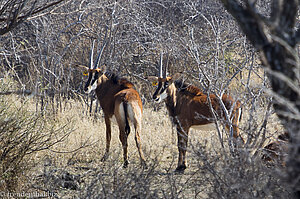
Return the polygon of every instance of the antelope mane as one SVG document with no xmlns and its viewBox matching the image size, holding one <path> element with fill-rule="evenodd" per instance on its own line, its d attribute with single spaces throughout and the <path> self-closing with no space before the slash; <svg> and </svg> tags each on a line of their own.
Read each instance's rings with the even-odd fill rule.
<svg viewBox="0 0 300 199">
<path fill-rule="evenodd" d="M 181 80 L 176 80 L 174 83 L 176 88 L 179 89 L 177 90 L 183 94 L 195 96 L 203 95 L 203 93 L 198 87 L 188 84 L 185 83 Z"/>
</svg>

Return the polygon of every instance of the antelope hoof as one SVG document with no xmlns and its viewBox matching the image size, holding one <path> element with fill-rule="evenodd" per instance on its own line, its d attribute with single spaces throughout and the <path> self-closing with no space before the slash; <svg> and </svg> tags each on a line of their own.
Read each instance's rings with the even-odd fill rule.
<svg viewBox="0 0 300 199">
<path fill-rule="evenodd" d="M 127 159 L 125 162 L 124 160 L 123 168 L 127 168 L 129 164 L 129 161 Z"/>
<path fill-rule="evenodd" d="M 184 173 L 184 172 L 186 168 L 186 166 L 185 165 L 181 165 L 177 167 L 175 171 L 177 173 Z"/>
</svg>

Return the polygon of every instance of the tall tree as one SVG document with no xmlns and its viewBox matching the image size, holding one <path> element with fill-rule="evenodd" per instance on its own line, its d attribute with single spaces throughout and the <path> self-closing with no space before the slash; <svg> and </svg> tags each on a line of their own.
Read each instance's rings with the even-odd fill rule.
<svg viewBox="0 0 300 199">
<path fill-rule="evenodd" d="M 291 186 L 296 198 L 300 196 L 300 92 L 299 85 L 300 63 L 296 48 L 300 40 L 300 30 L 297 24 L 299 5 L 299 0 L 276 0 L 270 1 L 270 16 L 263 15 L 258 10 L 257 1 L 251 0 L 237 1 L 239 0 L 221 0 L 225 7 L 237 21 L 239 25 L 249 40 L 261 55 L 262 62 L 269 74 L 269 78 L 271 82 L 274 98 L 274 108 L 286 129 L 291 134 L 289 155 L 287 163 L 287 179 Z"/>
</svg>

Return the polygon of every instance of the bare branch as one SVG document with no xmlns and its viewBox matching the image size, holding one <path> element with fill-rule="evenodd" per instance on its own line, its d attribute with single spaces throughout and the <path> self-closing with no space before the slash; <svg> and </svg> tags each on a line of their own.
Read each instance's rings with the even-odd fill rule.
<svg viewBox="0 0 300 199">
<path fill-rule="evenodd" d="M 12 1 L 7 1 L 1 9 L 0 11 L 0 15 L 5 15 L 3 14 L 8 13 L 8 16 L 0 18 L 0 22 L 5 23 L 6 21 L 6 25 L 3 26 L 5 27 L 0 28 L 0 35 L 3 35 L 9 32 L 22 23 L 30 17 L 45 10 L 58 4 L 66 0 L 59 0 L 38 8 L 35 8 L 37 1 L 38 0 L 36 0 L 32 3 L 31 8 L 27 11 L 25 11 L 25 8 L 29 0 L 25 0 L 16 7 L 18 8 L 13 8 L 19 3 Z"/>
<path fill-rule="evenodd" d="M 259 50 L 263 48 L 268 42 L 269 44 L 269 40 L 264 32 L 264 29 L 261 22 L 255 20 L 256 17 L 252 15 L 255 14 L 250 11 L 250 10 L 245 8 L 239 3 L 235 0 L 221 0 L 223 3 L 225 7 L 236 19 L 244 33 L 248 36 L 248 38 L 253 45 Z"/>
</svg>

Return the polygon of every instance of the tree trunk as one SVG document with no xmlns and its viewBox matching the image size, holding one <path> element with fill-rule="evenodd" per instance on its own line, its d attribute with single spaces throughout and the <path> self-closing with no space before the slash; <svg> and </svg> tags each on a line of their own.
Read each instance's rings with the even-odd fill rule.
<svg viewBox="0 0 300 199">
<path fill-rule="evenodd" d="M 248 1 L 243 5 L 235 0 L 221 0 L 225 7 L 237 21 L 249 40 L 260 53 L 263 65 L 269 73 L 273 94 L 275 100 L 274 104 L 274 108 L 286 129 L 290 134 L 290 149 L 287 164 L 287 179 L 296 197 L 300 197 L 300 121 L 300 104 L 299 71 L 300 65 L 298 55 L 296 51 L 297 41 L 300 40 L 299 34 L 296 30 L 295 25 L 299 5 L 299 1 L 295 0 L 287 0 L 283 3 L 276 0 L 272 2 L 271 18 L 267 18 L 259 14 L 255 8 L 255 3 Z"/>
</svg>

